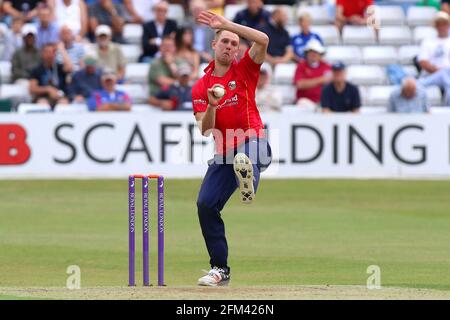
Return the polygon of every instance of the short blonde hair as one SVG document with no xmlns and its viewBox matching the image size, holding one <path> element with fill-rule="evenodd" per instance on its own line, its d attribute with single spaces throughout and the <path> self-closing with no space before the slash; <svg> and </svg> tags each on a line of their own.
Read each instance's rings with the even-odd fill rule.
<svg viewBox="0 0 450 320">
<path fill-rule="evenodd" d="M 298 18 L 299 22 L 301 22 L 305 19 L 309 20 L 310 22 L 312 21 L 312 17 L 311 16 L 308 12 L 304 11 L 300 12 L 299 11 Z"/>
</svg>

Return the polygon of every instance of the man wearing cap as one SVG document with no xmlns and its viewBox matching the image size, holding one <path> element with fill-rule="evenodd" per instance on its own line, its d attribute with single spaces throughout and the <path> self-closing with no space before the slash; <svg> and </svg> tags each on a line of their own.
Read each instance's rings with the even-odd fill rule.
<svg viewBox="0 0 450 320">
<path fill-rule="evenodd" d="M 354 85 L 346 81 L 346 66 L 341 62 L 337 62 L 332 65 L 332 82 L 324 86 L 321 96 L 321 104 L 323 113 L 334 112 L 358 112 L 361 105 L 361 101 L 358 88 Z"/>
<path fill-rule="evenodd" d="M 190 76 L 192 72 L 191 66 L 187 63 L 183 63 L 177 68 L 176 75 L 176 81 L 167 89 L 160 90 L 156 95 L 149 98 L 149 104 L 159 107 L 164 110 L 188 110 L 192 111 L 192 86 L 190 83 Z"/>
<path fill-rule="evenodd" d="M 104 70 L 102 77 L 102 89 L 94 92 L 89 99 L 87 104 L 90 111 L 129 111 L 131 108 L 131 100 L 127 93 L 116 89 L 117 77 L 115 73 L 111 70 Z"/>
<path fill-rule="evenodd" d="M 305 49 L 305 59 L 298 63 L 294 78 L 294 84 L 298 90 L 296 95 L 298 100 L 297 104 L 301 107 L 305 107 L 309 109 L 315 109 L 320 102 L 322 86 L 331 80 L 331 70 L 330 65 L 321 59 L 325 52 L 325 49 L 319 41 L 315 39 L 311 39 L 308 43 Z"/>
<path fill-rule="evenodd" d="M 84 103 L 88 99 L 89 99 L 94 91 L 102 89 L 101 78 L 101 70 L 97 66 L 97 60 L 95 56 L 91 55 L 86 55 L 83 60 L 84 68 L 74 73 L 71 83 L 69 86 L 69 97 L 73 102 L 78 103 Z"/>
<path fill-rule="evenodd" d="M 12 59 L 12 80 L 15 82 L 20 79 L 26 80 L 30 78 L 31 71 L 40 64 L 41 58 L 40 53 L 36 46 L 36 38 L 37 30 L 34 25 L 24 25 L 21 32 L 23 37 L 23 46 L 14 53 Z"/>
<path fill-rule="evenodd" d="M 435 72 L 441 69 L 450 67 L 450 38 L 448 34 L 450 25 L 450 16 L 445 12 L 441 11 L 436 14 L 434 21 L 434 26 L 437 31 L 437 37 L 425 38 L 422 42 L 417 59 L 419 65 L 423 72 L 430 74 Z"/>
<path fill-rule="evenodd" d="M 125 71 L 126 60 L 121 49 L 120 45 L 111 42 L 111 38 L 112 32 L 110 27 L 106 25 L 99 25 L 96 29 L 95 33 L 96 37 L 96 52 L 98 59 L 98 65 L 100 68 L 113 70 L 116 74 L 118 81 L 122 81 L 124 79 Z"/>
<path fill-rule="evenodd" d="M 105 25 L 109 26 L 112 30 L 111 36 L 114 42 L 124 43 L 124 40 L 122 35 L 125 22 L 124 15 L 125 17 L 125 11 L 121 3 L 115 3 L 111 0 L 99 0 L 89 6 L 89 25 L 92 32 L 96 31 L 97 27 L 100 25 Z"/>
</svg>

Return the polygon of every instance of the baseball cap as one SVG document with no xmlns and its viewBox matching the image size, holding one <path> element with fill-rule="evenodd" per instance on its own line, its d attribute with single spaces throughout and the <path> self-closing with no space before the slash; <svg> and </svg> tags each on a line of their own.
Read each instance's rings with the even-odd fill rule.
<svg viewBox="0 0 450 320">
<path fill-rule="evenodd" d="M 97 36 L 104 35 L 111 36 L 112 33 L 111 28 L 107 25 L 98 25 L 95 31 L 95 35 Z"/>
<path fill-rule="evenodd" d="M 22 36 L 28 36 L 26 35 L 31 34 L 36 35 L 37 34 L 37 30 L 36 26 L 30 24 L 26 24 L 22 27 L 21 32 Z"/>
<path fill-rule="evenodd" d="M 346 69 L 346 65 L 342 62 L 340 61 L 338 61 L 332 64 L 332 70 L 334 71 L 338 71 Z"/>
<path fill-rule="evenodd" d="M 312 39 L 308 41 L 304 50 L 305 52 L 310 51 L 314 51 L 320 54 L 324 54 L 325 53 L 325 49 L 321 43 L 317 40 L 316 39 Z"/>
<path fill-rule="evenodd" d="M 192 69 L 190 65 L 186 63 L 184 63 L 178 66 L 177 72 L 178 76 L 183 76 L 190 75 L 192 73 Z"/>
<path fill-rule="evenodd" d="M 87 55 L 85 56 L 84 56 L 83 60 L 86 66 L 95 66 L 97 63 L 97 58 L 95 56 L 91 55 Z"/>
<path fill-rule="evenodd" d="M 111 69 L 105 69 L 102 74 L 102 79 L 116 79 L 117 77 L 115 72 Z"/>
</svg>

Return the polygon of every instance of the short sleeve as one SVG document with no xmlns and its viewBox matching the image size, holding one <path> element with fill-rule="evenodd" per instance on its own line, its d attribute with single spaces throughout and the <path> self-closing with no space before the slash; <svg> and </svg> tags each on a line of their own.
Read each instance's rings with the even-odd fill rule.
<svg viewBox="0 0 450 320">
<path fill-rule="evenodd" d="M 242 70 L 244 75 L 246 79 L 251 79 L 255 81 L 256 84 L 257 77 L 254 75 L 258 75 L 262 64 L 258 64 L 253 61 L 249 54 L 249 48 L 245 53 L 243 57 L 239 62 L 237 66 L 238 70 Z"/>
<path fill-rule="evenodd" d="M 208 102 L 207 96 L 206 89 L 204 90 L 202 83 L 198 82 L 192 89 L 192 97 L 193 113 L 195 114 L 199 112 L 205 112 L 207 108 Z"/>
</svg>

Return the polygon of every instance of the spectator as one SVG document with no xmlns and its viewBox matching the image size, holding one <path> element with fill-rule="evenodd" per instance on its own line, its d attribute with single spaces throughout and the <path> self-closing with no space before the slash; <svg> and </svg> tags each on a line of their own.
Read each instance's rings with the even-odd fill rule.
<svg viewBox="0 0 450 320">
<path fill-rule="evenodd" d="M 154 17 L 152 7 L 160 0 L 123 0 L 124 6 L 128 14 L 128 22 L 138 24 L 143 24 L 155 18 Z"/>
<path fill-rule="evenodd" d="M 298 63 L 294 78 L 294 83 L 297 89 L 297 97 L 298 101 L 297 103 L 300 107 L 311 108 L 315 109 L 320 101 L 321 93 L 323 85 L 327 83 L 331 80 L 331 69 L 330 65 L 322 60 L 322 57 L 325 52 L 324 46 L 317 40 L 313 39 L 308 42 L 305 48 L 305 59 Z"/>
<path fill-rule="evenodd" d="M 292 60 L 293 56 L 293 52 L 291 44 L 291 40 L 288 32 L 285 28 L 288 21 L 288 17 L 286 12 L 284 8 L 277 8 L 272 12 L 270 21 L 259 29 L 268 35 L 270 40 L 269 45 L 267 50 L 266 61 L 274 67 L 278 64 L 286 63 Z"/>
<path fill-rule="evenodd" d="M 260 112 L 281 111 L 282 103 L 282 94 L 270 85 L 272 68 L 266 63 L 261 66 L 258 80 L 257 84 L 256 95 L 256 103 Z"/>
<path fill-rule="evenodd" d="M 429 111 L 427 103 L 426 91 L 422 88 L 417 86 L 415 78 L 407 78 L 409 77 L 403 79 L 400 87 L 396 88 L 392 91 L 390 95 L 388 108 L 388 112 L 399 113 L 425 113 Z"/>
<path fill-rule="evenodd" d="M 324 44 L 320 36 L 316 33 L 311 32 L 311 27 L 312 19 L 309 13 L 305 12 L 301 12 L 299 15 L 299 25 L 301 30 L 299 34 L 295 35 L 292 39 L 292 43 L 294 54 L 295 52 L 294 59 L 298 62 L 304 58 L 304 49 L 309 40 L 314 39 L 318 40 L 323 46 Z"/>
<path fill-rule="evenodd" d="M 341 32 L 343 28 L 346 24 L 355 25 L 366 25 L 367 21 L 366 11 L 369 6 L 373 4 L 373 0 L 336 0 L 336 25 Z"/>
<path fill-rule="evenodd" d="M 60 30 L 60 39 L 63 44 L 63 47 L 69 56 L 71 60 L 73 67 L 73 71 L 79 71 L 83 66 L 83 58 L 85 54 L 83 45 L 79 43 L 74 42 L 75 38 L 73 34 L 71 29 L 67 26 L 62 26 Z M 63 56 L 59 53 L 57 57 L 57 62 L 62 63 L 63 61 Z"/>
<path fill-rule="evenodd" d="M 38 20 L 37 47 L 40 49 L 45 45 L 50 43 L 51 44 L 57 43 L 59 40 L 59 32 L 58 27 L 56 23 L 52 21 L 52 12 L 49 6 L 43 5 L 38 7 Z"/>
<path fill-rule="evenodd" d="M 90 111 L 131 111 L 131 100 L 127 93 L 116 89 L 117 77 L 115 73 L 111 70 L 105 70 L 102 76 L 102 90 L 94 91 L 89 99 L 87 104 Z"/>
<path fill-rule="evenodd" d="M 215 35 L 214 31 L 210 28 L 203 24 L 197 23 L 196 19 L 201 11 L 203 11 L 207 9 L 205 2 L 202 0 L 194 0 L 190 2 L 190 10 L 192 14 L 192 19 L 187 23 L 187 27 L 191 28 L 193 31 L 194 37 L 194 43 L 193 48 L 199 53 L 201 57 L 201 62 L 210 62 L 213 58 L 213 53 L 212 49 L 211 44 L 214 39 Z"/>
<path fill-rule="evenodd" d="M 12 19 L 17 18 L 21 18 L 27 23 L 33 22 L 37 15 L 37 8 L 38 4 L 46 0 L 5 0 L 2 6 L 3 11 L 6 16 L 5 22 L 9 25 L 11 25 Z"/>
<path fill-rule="evenodd" d="M 270 18 L 270 12 L 264 9 L 264 4 L 262 0 L 247 0 L 247 8 L 242 10 L 237 13 L 233 21 L 234 22 L 246 26 L 253 28 L 257 28 L 261 27 L 269 22 Z"/>
<path fill-rule="evenodd" d="M 357 87 L 346 80 L 346 67 L 342 62 L 338 62 L 332 65 L 333 74 L 331 83 L 325 86 L 322 91 L 321 100 L 322 111 L 325 113 L 330 112 L 358 112 L 361 105 L 359 91 Z"/>
<path fill-rule="evenodd" d="M 450 0 L 442 0 L 440 6 L 440 10 L 441 10 L 447 13 L 448 14 L 450 14 Z"/>
<path fill-rule="evenodd" d="M 162 41 L 160 48 L 161 57 L 154 59 L 151 63 L 149 74 L 149 97 L 155 96 L 159 91 L 167 89 L 171 85 L 176 81 L 175 76 L 177 73 L 177 60 L 175 55 L 176 49 L 174 41 L 170 36 L 165 36 Z"/>
<path fill-rule="evenodd" d="M 445 102 L 446 106 L 450 106 L 450 68 L 445 68 L 419 80 L 419 84 L 425 87 L 432 86 L 439 86 L 445 93 Z"/>
<path fill-rule="evenodd" d="M 12 58 L 12 80 L 15 82 L 24 82 L 28 83 L 28 79 L 29 79 L 31 75 L 31 71 L 40 64 L 41 60 L 41 56 L 39 51 L 36 46 L 36 38 L 37 30 L 34 25 L 24 25 L 22 28 L 23 43 L 24 43 L 23 47 L 17 50 L 14 54 Z"/>
<path fill-rule="evenodd" d="M 101 81 L 101 70 L 97 66 L 97 58 L 92 55 L 86 55 L 83 59 L 84 68 L 74 73 L 71 83 L 69 86 L 69 98 L 75 103 L 83 103 L 90 98 L 94 91 L 101 90 L 102 86 Z"/>
<path fill-rule="evenodd" d="M 171 35 L 174 36 L 177 29 L 177 25 L 176 21 L 167 18 L 168 6 L 167 1 L 162 1 L 157 3 L 153 8 L 155 19 L 146 23 L 143 27 L 142 46 L 143 50 L 143 54 L 141 58 L 142 61 L 147 61 L 156 57 L 154 56 L 158 53 L 162 38 L 167 35 Z"/>
<path fill-rule="evenodd" d="M 111 42 L 111 38 L 112 32 L 109 26 L 105 25 L 99 25 L 95 32 L 97 42 L 96 49 L 96 53 L 98 57 L 98 64 L 100 68 L 106 69 L 110 69 L 114 71 L 119 81 L 123 81 L 125 73 L 125 69 L 126 61 L 121 48 L 120 45 Z"/>
<path fill-rule="evenodd" d="M 11 37 L 12 45 L 15 49 L 16 50 L 22 47 L 23 46 L 23 42 L 22 29 L 24 25 L 24 20 L 20 17 L 16 17 L 18 18 L 13 18 L 11 28 Z"/>
<path fill-rule="evenodd" d="M 30 93 L 33 97 L 33 101 L 37 103 L 44 103 L 53 106 L 58 103 L 67 103 L 67 75 L 72 72 L 72 65 L 70 59 L 67 54 L 63 54 L 64 60 L 63 64 L 57 63 L 56 58 L 57 50 L 61 52 L 63 48 L 62 44 L 58 44 L 58 48 L 53 44 L 45 44 L 41 50 L 42 54 L 42 63 L 33 70 L 31 74 L 30 87 Z"/>
<path fill-rule="evenodd" d="M 151 96 L 149 99 L 149 104 L 159 107 L 164 110 L 178 110 L 176 111 L 184 110 L 192 110 L 192 94 L 191 96 L 192 87 L 190 83 L 191 73 L 192 75 L 192 69 L 190 65 L 186 63 L 182 63 L 177 69 L 176 77 L 176 81 L 172 83 L 168 89 L 164 89 L 158 92 L 155 96 Z"/>
<path fill-rule="evenodd" d="M 88 27 L 88 11 L 86 3 L 82 0 L 48 0 L 49 4 L 53 9 L 56 22 L 59 27 L 66 26 L 71 30 L 77 41 L 81 41 L 81 39 L 87 35 Z"/>
<path fill-rule="evenodd" d="M 112 31 L 112 40 L 115 42 L 123 43 L 124 41 L 122 34 L 125 21 L 123 17 L 125 16 L 125 11 L 121 3 L 115 3 L 111 0 L 98 0 L 89 7 L 89 24 L 91 32 L 95 32 L 95 31 L 99 25 L 106 25 L 110 27 Z"/>
<path fill-rule="evenodd" d="M 447 13 L 441 11 L 436 14 L 434 21 L 434 26 L 437 31 L 438 37 L 432 37 L 424 39 L 422 42 L 417 59 L 419 65 L 423 72 L 431 74 L 441 69 L 450 67 L 450 38 L 448 34 L 449 33 L 450 19 Z"/>
<path fill-rule="evenodd" d="M 177 31 L 175 38 L 176 50 L 176 57 L 181 61 L 188 63 L 191 67 L 192 72 L 190 78 L 192 80 L 198 79 L 200 60 L 200 55 L 193 47 L 193 33 L 192 29 L 186 28 L 182 28 Z"/>
<path fill-rule="evenodd" d="M 11 31 L 6 25 L 2 24 L 0 24 L 0 60 L 3 61 L 10 61 L 13 55 L 17 48 L 15 48 L 13 39 L 13 35 Z"/>
<path fill-rule="evenodd" d="M 225 0 L 205 0 L 205 3 L 207 7 L 207 10 L 216 14 L 223 16 L 224 14 L 224 10 Z"/>
</svg>

